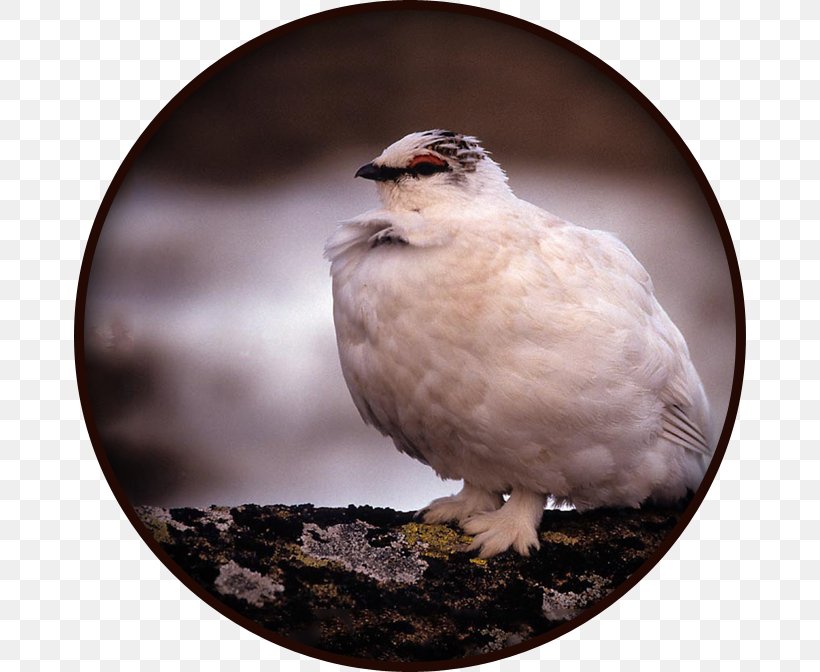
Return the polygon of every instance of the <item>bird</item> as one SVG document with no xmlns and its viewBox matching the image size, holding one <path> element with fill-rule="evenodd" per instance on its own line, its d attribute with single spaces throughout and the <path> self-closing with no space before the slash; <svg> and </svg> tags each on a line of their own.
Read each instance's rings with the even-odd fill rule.
<svg viewBox="0 0 820 672">
<path fill-rule="evenodd" d="M 375 183 L 382 206 L 341 222 L 324 244 L 332 281 L 333 315 L 342 374 L 361 419 L 392 439 L 399 451 L 428 465 L 443 479 L 464 481 L 459 493 L 434 500 L 419 512 L 425 524 L 454 523 L 473 539 L 468 548 L 484 559 L 511 550 L 525 557 L 540 547 L 538 528 L 547 504 L 571 506 L 580 512 L 603 507 L 638 508 L 644 503 L 675 504 L 698 488 L 714 450 L 708 400 L 682 334 L 658 302 L 648 273 L 616 235 L 573 224 L 513 195 L 505 172 L 475 136 L 438 129 L 407 134 L 354 174 Z"/>
</svg>

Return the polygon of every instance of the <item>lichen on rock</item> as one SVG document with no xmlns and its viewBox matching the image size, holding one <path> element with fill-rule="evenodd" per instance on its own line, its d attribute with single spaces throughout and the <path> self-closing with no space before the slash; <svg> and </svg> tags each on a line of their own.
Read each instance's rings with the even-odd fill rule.
<svg viewBox="0 0 820 672">
<path fill-rule="evenodd" d="M 405 539 L 401 533 L 384 535 L 378 545 L 371 544 L 367 535 L 377 528 L 360 521 L 336 525 L 323 529 L 314 523 L 304 523 L 301 549 L 304 554 L 316 558 L 338 562 L 347 569 L 372 578 L 380 582 L 415 583 L 420 579 L 428 565 L 419 555 L 418 551 L 404 543 Z"/>
<path fill-rule="evenodd" d="M 588 583 L 587 587 L 580 590 L 574 590 L 560 591 L 550 587 L 543 588 L 542 614 L 550 621 L 560 621 L 572 619 L 601 599 L 610 591 L 606 589 L 607 581 L 601 577 L 594 575 L 582 575 L 578 577 L 578 581 Z"/>
<path fill-rule="evenodd" d="M 324 651 L 361 659 L 387 662 L 454 661 L 499 650 L 541 636 L 595 605 L 635 573 L 660 545 L 677 522 L 681 509 L 648 507 L 637 510 L 545 511 L 539 532 L 541 548 L 526 559 L 511 551 L 485 560 L 466 550 L 472 540 L 455 525 L 431 525 L 419 522 L 412 513 L 371 507 L 319 508 L 311 506 L 261 506 L 250 504 L 237 507 L 179 508 L 138 507 L 137 514 L 170 560 L 221 604 L 273 634 Z"/>
<path fill-rule="evenodd" d="M 209 523 L 214 525 L 216 529 L 222 532 L 228 532 L 233 523 L 233 518 L 229 507 L 210 506 L 205 512 L 201 520 L 203 524 Z"/>
<path fill-rule="evenodd" d="M 232 560 L 219 567 L 219 573 L 214 583 L 215 589 L 222 595 L 229 595 L 242 600 L 255 607 L 262 607 L 266 603 L 275 601 L 277 594 L 284 591 L 284 586 L 261 574 L 243 567 Z"/>
<path fill-rule="evenodd" d="M 418 547 L 423 556 L 446 559 L 458 552 L 463 552 L 471 542 L 472 538 L 462 533 L 457 532 L 448 526 L 413 522 L 404 525 L 400 528 L 408 545 L 412 547 Z"/>
<path fill-rule="evenodd" d="M 169 509 L 153 506 L 140 506 L 136 508 L 136 513 L 151 532 L 152 536 L 160 543 L 168 543 L 172 541 L 172 536 L 168 528 L 175 529 L 179 531 L 183 531 L 191 529 L 189 526 L 173 518 Z"/>
</svg>

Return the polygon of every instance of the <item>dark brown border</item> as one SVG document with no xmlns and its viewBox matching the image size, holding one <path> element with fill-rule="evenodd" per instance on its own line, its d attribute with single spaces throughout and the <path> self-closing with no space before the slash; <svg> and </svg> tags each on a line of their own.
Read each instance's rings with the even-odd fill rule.
<svg viewBox="0 0 820 672">
<path fill-rule="evenodd" d="M 244 44 L 220 59 L 187 84 L 156 116 L 136 142 L 117 171 L 104 197 L 93 224 L 81 266 L 75 310 L 75 362 L 80 401 L 92 444 L 104 474 L 119 504 L 134 527 L 151 550 L 176 577 L 196 595 L 216 610 L 242 627 L 276 644 L 308 656 L 337 664 L 379 670 L 446 670 L 492 662 L 535 648 L 563 635 L 599 614 L 632 589 L 660 560 L 678 539 L 703 501 L 725 454 L 738 409 L 744 370 L 746 341 L 744 300 L 739 269 L 729 230 L 715 195 L 698 163 L 680 136 L 654 105 L 624 77 L 597 57 L 565 38 L 532 23 L 487 9 L 444 2 L 420 2 L 416 0 L 404 0 L 400 2 L 376 2 L 330 10 L 299 19 L 269 31 Z M 126 175 L 149 140 L 181 104 L 210 79 L 225 68 L 269 41 L 307 26 L 347 15 L 376 12 L 418 11 L 449 12 L 475 16 L 509 25 L 556 44 L 592 65 L 622 88 L 654 119 L 687 162 L 713 215 L 723 243 L 732 281 L 735 303 L 736 339 L 734 377 L 728 412 L 715 453 L 699 489 L 660 548 L 626 581 L 605 598 L 575 618 L 545 634 L 496 652 L 457 660 L 405 663 L 394 663 L 344 656 L 320 650 L 286 638 L 264 628 L 221 603 L 186 574 L 159 545 L 139 519 L 116 479 L 103 448 L 90 408 L 85 370 L 84 319 L 91 263 L 105 219 Z"/>
</svg>

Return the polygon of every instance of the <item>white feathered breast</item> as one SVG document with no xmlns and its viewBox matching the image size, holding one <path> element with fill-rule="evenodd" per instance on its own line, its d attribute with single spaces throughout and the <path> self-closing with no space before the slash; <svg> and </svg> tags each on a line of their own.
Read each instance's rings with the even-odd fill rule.
<svg viewBox="0 0 820 672">
<path fill-rule="evenodd" d="M 342 370 L 354 401 L 363 419 L 391 437 L 400 450 L 429 464 L 442 478 L 462 479 L 477 490 L 500 494 L 520 489 L 571 502 L 580 509 L 604 506 L 637 506 L 647 498 L 673 502 L 698 485 L 712 451 L 707 400 L 681 334 L 656 300 L 649 275 L 624 245 L 612 235 L 571 225 L 513 196 L 495 163 L 469 177 L 478 181 L 464 187 L 470 198 L 459 198 L 455 180 L 431 182 L 429 202 L 424 200 L 423 177 L 405 185 L 416 208 L 402 208 L 402 183 L 380 185 L 386 207 L 343 223 L 326 244 L 333 282 L 334 314 Z M 482 196 L 481 179 L 490 185 Z"/>
</svg>

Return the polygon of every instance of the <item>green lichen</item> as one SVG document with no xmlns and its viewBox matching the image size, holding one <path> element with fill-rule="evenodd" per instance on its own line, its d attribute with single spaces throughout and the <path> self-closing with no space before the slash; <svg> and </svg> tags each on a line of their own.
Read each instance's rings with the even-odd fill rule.
<svg viewBox="0 0 820 672">
<path fill-rule="evenodd" d="M 572 546 L 578 544 L 581 540 L 575 537 L 571 537 L 563 533 L 551 531 L 553 532 L 545 532 L 541 534 L 541 538 L 543 541 Z"/>
<path fill-rule="evenodd" d="M 160 543 L 167 544 L 174 544 L 174 539 L 171 533 L 171 528 L 181 531 L 187 531 L 192 528 L 174 519 L 168 509 L 160 507 L 150 506 L 140 506 L 135 508 L 136 513 L 142 522 L 148 529 L 153 537 Z"/>
<path fill-rule="evenodd" d="M 399 529 L 403 535 L 408 546 L 419 546 L 420 553 L 424 556 L 441 559 L 446 559 L 456 552 L 463 551 L 472 541 L 471 537 L 459 533 L 444 525 L 428 524 L 412 522 L 403 526 Z"/>
<path fill-rule="evenodd" d="M 173 540 L 168 529 L 168 527 L 165 522 L 153 519 L 143 519 L 143 523 L 149 530 L 154 539 L 161 544 L 172 544 Z"/>
<path fill-rule="evenodd" d="M 288 558 L 305 566 L 317 568 L 322 568 L 334 565 L 341 567 L 341 565 L 330 560 L 316 557 L 304 553 L 300 545 L 295 543 L 288 543 L 283 545 L 284 553 Z"/>
</svg>

